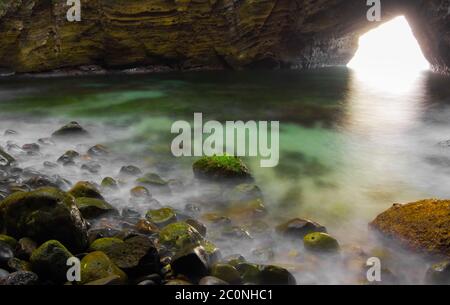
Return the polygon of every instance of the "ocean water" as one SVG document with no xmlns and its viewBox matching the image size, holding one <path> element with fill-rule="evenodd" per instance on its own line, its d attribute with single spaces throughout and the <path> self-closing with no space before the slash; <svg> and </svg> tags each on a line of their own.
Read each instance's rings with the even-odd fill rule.
<svg viewBox="0 0 450 305">
<path fill-rule="evenodd" d="M 264 221 L 272 228 L 277 224 L 294 217 L 308 218 L 323 224 L 344 248 L 357 252 L 359 248 L 369 256 L 386 251 L 368 229 L 368 223 L 394 203 L 404 203 L 426 198 L 450 198 L 450 92 L 450 78 L 429 72 L 413 73 L 386 71 L 368 74 L 345 68 L 334 68 L 306 71 L 272 72 L 217 72 L 167 73 L 144 75 L 113 75 L 69 77 L 19 76 L 0 78 L 0 135 L 7 129 L 17 130 L 18 135 L 0 138 L 0 145 L 6 147 L 8 140 L 20 146 L 48 136 L 61 125 L 76 120 L 94 135 L 87 141 L 61 144 L 42 148 L 40 155 L 33 157 L 17 155 L 19 165 L 47 174 L 58 174 L 72 182 L 87 180 L 99 183 L 104 176 L 116 177 L 121 166 L 134 163 L 145 171 L 158 172 L 162 177 L 189 186 L 172 196 L 157 198 L 160 202 L 180 209 L 194 197 L 206 197 L 209 190 L 193 179 L 191 166 L 195 158 L 174 158 L 169 148 L 174 135 L 170 133 L 171 125 L 177 120 L 192 121 L 194 112 L 202 112 L 204 120 L 233 121 L 263 120 L 280 122 L 280 162 L 275 168 L 260 168 L 258 158 L 245 158 L 264 194 L 268 215 Z M 221 248 L 224 254 L 241 253 L 249 259 L 285 265 L 294 272 L 299 283 L 323 283 L 327 284 L 360 283 L 362 271 L 335 262 L 333 258 L 311 258 L 304 255 L 301 242 L 255 237 L 252 241 L 224 239 L 212 234 L 208 237 Z M 44 169 L 43 160 L 55 161 L 65 150 L 74 149 L 81 152 L 98 143 L 107 145 L 115 155 L 103 165 L 99 173 L 92 174 L 77 168 Z M 389 269 L 404 283 L 421 283 L 428 262 L 397 250 L 389 262 Z M 119 207 L 131 206 L 143 212 L 153 207 L 144 203 L 134 206 L 128 199 L 130 185 L 125 185 L 118 194 L 105 194 Z M 215 211 L 216 207 L 206 205 L 206 210 Z"/>
</svg>

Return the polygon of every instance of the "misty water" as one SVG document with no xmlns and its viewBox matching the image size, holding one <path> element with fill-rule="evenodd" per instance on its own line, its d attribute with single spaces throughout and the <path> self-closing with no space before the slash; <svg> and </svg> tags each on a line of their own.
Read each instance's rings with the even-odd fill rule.
<svg viewBox="0 0 450 305">
<path fill-rule="evenodd" d="M 450 78 L 426 72 L 415 74 L 380 73 L 367 75 L 345 68 L 335 68 L 298 72 L 221 72 L 167 73 L 147 75 L 114 75 L 71 77 L 34 77 L 20 76 L 0 78 L 0 145 L 35 143 L 37 139 L 47 137 L 60 126 L 70 121 L 76 120 L 94 136 L 88 140 L 42 147 L 39 155 L 30 157 L 19 150 L 8 152 L 18 159 L 19 166 L 50 175 L 58 174 L 73 183 L 83 179 L 98 183 L 106 176 L 117 177 L 121 166 L 131 164 L 138 166 L 145 172 L 155 172 L 172 182 L 173 195 L 154 195 L 160 203 L 181 209 L 194 198 L 208 197 L 209 188 L 193 178 L 192 163 L 196 158 L 174 158 L 169 150 L 173 136 L 169 131 L 173 122 L 181 119 L 192 121 L 194 112 L 202 112 L 205 120 L 269 120 L 280 120 L 280 162 L 276 168 L 260 168 L 258 158 L 245 158 L 263 192 L 268 213 L 264 220 L 272 230 L 275 225 L 295 217 L 312 219 L 327 227 L 329 233 L 337 238 L 345 252 L 351 253 L 348 261 L 336 263 L 336 258 L 313 258 L 304 253 L 301 242 L 283 240 L 270 233 L 252 235 L 252 241 L 217 237 L 212 230 L 208 237 L 220 247 L 224 255 L 241 253 L 249 260 L 275 263 L 285 266 L 295 274 L 299 283 L 361 283 L 362 266 L 368 256 L 391 256 L 388 267 L 404 283 L 421 283 L 428 263 L 399 250 L 386 255 L 382 244 L 368 231 L 368 224 L 375 216 L 395 203 L 403 203 L 431 197 L 450 198 L 450 98 Z M 43 161 L 54 161 L 69 148 L 84 153 L 93 144 L 104 144 L 113 152 L 112 157 L 104 161 L 99 173 L 91 173 L 76 167 L 43 168 Z M 129 206 L 143 212 L 154 207 L 152 202 L 129 202 L 129 190 L 133 185 L 123 185 L 119 194 L 105 194 L 107 199 L 118 208 Z M 215 211 L 220 208 L 203 203 L 204 211 Z M 6 137 L 2 133 L 9 128 L 19 133 Z"/>
</svg>

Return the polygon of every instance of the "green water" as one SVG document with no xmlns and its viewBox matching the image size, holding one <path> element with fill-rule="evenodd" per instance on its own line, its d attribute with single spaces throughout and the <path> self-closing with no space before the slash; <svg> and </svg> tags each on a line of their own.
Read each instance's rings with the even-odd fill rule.
<svg viewBox="0 0 450 305">
<path fill-rule="evenodd" d="M 165 178 L 190 179 L 192 158 L 173 158 L 170 153 L 170 145 L 174 136 L 170 132 L 171 123 L 180 119 L 192 121 L 194 112 L 202 112 L 205 120 L 257 120 L 280 121 L 280 162 L 276 168 L 260 168 L 258 158 L 245 158 L 264 193 L 273 223 L 294 217 L 311 218 L 326 225 L 330 232 L 346 243 L 366 244 L 367 223 L 395 202 L 407 202 L 429 197 L 450 197 L 450 147 L 439 142 L 450 140 L 450 78 L 426 72 L 416 75 L 382 75 L 377 78 L 364 76 L 345 68 L 337 68 L 299 72 L 223 72 L 175 73 L 144 75 L 117 75 L 56 78 L 26 77 L 0 78 L 1 133 L 6 129 L 14 129 L 22 133 L 17 142 L 31 141 L 38 136 L 49 135 L 53 129 L 69 120 L 78 120 L 82 125 L 96 129 L 96 142 L 107 144 L 119 153 L 162 174 Z M 68 173 L 71 179 L 84 178 Z"/>
</svg>

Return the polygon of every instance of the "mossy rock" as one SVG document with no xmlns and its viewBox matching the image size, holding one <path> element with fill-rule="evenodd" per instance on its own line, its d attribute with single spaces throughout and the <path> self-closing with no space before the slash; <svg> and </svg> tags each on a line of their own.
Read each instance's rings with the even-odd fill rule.
<svg viewBox="0 0 450 305">
<path fill-rule="evenodd" d="M 95 185 L 89 182 L 85 181 L 81 181 L 77 183 L 67 192 L 73 196 L 73 197 L 78 198 L 86 197 L 89 198 L 94 198 L 104 200 L 104 199 L 100 192 Z"/>
<path fill-rule="evenodd" d="M 229 264 L 219 263 L 215 264 L 211 267 L 211 275 L 231 284 L 240 284 L 241 282 L 241 276 L 237 269 L 233 266 Z"/>
<path fill-rule="evenodd" d="M 278 266 L 270 265 L 265 266 L 260 266 L 260 272 L 259 277 L 260 279 L 259 284 L 266 285 L 296 285 L 296 281 L 294 276 L 286 269 Z"/>
<path fill-rule="evenodd" d="M 214 180 L 227 180 L 231 179 L 236 180 L 245 180 L 252 181 L 253 179 L 248 168 L 240 158 L 232 156 L 220 156 L 204 157 L 200 159 L 193 164 L 193 168 L 194 174 L 197 178 L 201 179 Z"/>
<path fill-rule="evenodd" d="M 99 144 L 97 144 L 88 149 L 87 154 L 92 157 L 100 157 L 105 156 L 109 154 L 109 151 L 107 147 L 103 145 Z"/>
<path fill-rule="evenodd" d="M 340 248 L 339 244 L 335 238 L 326 233 L 320 232 L 316 232 L 308 234 L 304 237 L 304 244 L 305 248 L 309 251 L 323 253 L 331 253 L 338 252 Z"/>
<path fill-rule="evenodd" d="M 427 199 L 402 205 L 396 204 L 389 209 L 379 215 L 370 223 L 370 227 L 378 232 L 408 249 L 430 255 L 450 257 L 450 235 L 447 233 L 450 232 L 450 200 Z"/>
<path fill-rule="evenodd" d="M 75 203 L 83 216 L 88 219 L 95 218 L 104 215 L 109 214 L 114 215 L 118 215 L 119 213 L 115 208 L 105 201 L 101 199 L 92 198 L 84 197 L 80 197 L 75 199 Z"/>
<path fill-rule="evenodd" d="M 142 186 L 136 186 L 130 190 L 130 195 L 137 198 L 146 198 L 151 197 L 151 195 L 148 189 Z"/>
<path fill-rule="evenodd" d="M 0 242 L 3 242 L 7 244 L 13 249 L 15 249 L 17 245 L 17 240 L 11 236 L 5 235 L 0 234 Z"/>
<path fill-rule="evenodd" d="M 37 273 L 41 278 L 49 279 L 58 283 L 61 283 L 67 281 L 67 271 L 70 267 L 67 264 L 67 260 L 73 256 L 66 247 L 56 240 L 51 240 L 46 242 L 39 247 L 35 250 L 33 252 L 31 256 L 30 261 L 32 265 L 33 271 Z"/>
<path fill-rule="evenodd" d="M 251 284 L 258 284 L 260 281 L 260 270 L 258 265 L 246 262 L 240 262 L 242 263 L 238 263 L 235 267 L 238 271 L 239 272 L 244 283 Z"/>
<path fill-rule="evenodd" d="M 168 185 L 168 182 L 162 179 L 158 174 L 154 173 L 147 173 L 142 177 L 137 179 L 136 182 L 138 182 L 140 184 L 153 186 L 158 187 L 164 187 Z"/>
<path fill-rule="evenodd" d="M 4 199 L 0 204 L 0 219 L 2 219 L 4 230 L 6 234 L 16 238 L 20 238 L 26 236 L 31 238 L 37 242 L 44 242 L 50 239 L 54 239 L 59 241 L 73 251 L 82 250 L 87 246 L 87 234 L 86 223 L 76 205 L 73 197 L 62 191 L 55 188 L 47 187 L 28 192 L 18 192 L 11 195 Z"/>
<path fill-rule="evenodd" d="M 111 276 L 118 276 L 120 280 L 119 281 L 120 283 L 125 284 L 128 278 L 126 274 L 120 268 L 116 266 L 108 256 L 103 252 L 99 251 L 95 251 L 90 253 L 83 257 L 81 261 L 81 284 L 85 284 L 93 281 L 102 279 Z"/>
<path fill-rule="evenodd" d="M 307 234 L 317 232 L 321 232 L 326 233 L 327 231 L 325 227 L 313 221 L 306 219 L 295 218 L 281 224 L 276 227 L 276 232 L 282 236 L 292 238 L 303 239 Z"/>
<path fill-rule="evenodd" d="M 10 155 L 4 151 L 0 148 L 0 168 L 8 167 L 14 164 L 15 163 L 15 159 Z"/>
<path fill-rule="evenodd" d="M 186 247 L 191 247 L 195 245 L 199 245 L 203 240 L 203 238 L 199 232 L 194 228 L 188 224 L 184 222 L 176 222 L 168 225 L 161 229 L 159 233 L 159 238 L 161 243 L 169 247 L 177 249 L 182 249 Z"/>
<path fill-rule="evenodd" d="M 112 237 L 107 237 L 103 238 L 100 238 L 94 241 L 89 247 L 89 251 L 93 252 L 96 251 L 101 251 L 107 253 L 108 250 L 112 247 L 118 244 L 124 243 L 124 241 L 118 238 Z"/>
<path fill-rule="evenodd" d="M 201 241 L 200 244 L 203 248 L 204 249 L 206 254 L 207 254 L 209 263 L 212 264 L 218 262 L 221 258 L 222 256 L 219 248 L 213 243 L 208 240 L 204 239 L 206 240 Z"/>
<path fill-rule="evenodd" d="M 101 185 L 101 187 L 105 189 L 111 189 L 115 190 L 118 189 L 118 184 L 116 180 L 111 177 L 106 177 L 102 180 Z"/>
<path fill-rule="evenodd" d="M 149 210 L 146 214 L 146 219 L 157 225 L 159 227 L 163 227 L 169 224 L 177 221 L 177 218 L 176 213 L 172 208 L 168 207 L 164 207 L 164 208 L 153 210 Z"/>
<path fill-rule="evenodd" d="M 104 248 L 104 251 L 113 262 L 118 267 L 129 275 L 134 277 L 146 275 L 159 272 L 160 270 L 160 261 L 159 254 L 151 239 L 145 236 L 134 236 L 124 240 L 122 243 L 114 242 L 108 247 Z"/>
<path fill-rule="evenodd" d="M 84 137 L 89 136 L 89 134 L 83 127 L 82 128 L 78 122 L 73 121 L 63 126 L 52 134 L 52 137 L 60 138 L 69 137 Z"/>
</svg>

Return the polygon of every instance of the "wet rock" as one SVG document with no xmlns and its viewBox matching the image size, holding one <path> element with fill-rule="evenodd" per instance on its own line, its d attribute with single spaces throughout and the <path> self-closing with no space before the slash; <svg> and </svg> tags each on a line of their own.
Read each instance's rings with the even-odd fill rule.
<svg viewBox="0 0 450 305">
<path fill-rule="evenodd" d="M 316 232 L 308 234 L 304 237 L 304 245 L 306 250 L 310 251 L 322 253 L 332 253 L 336 252 L 340 250 L 339 244 L 335 238 L 326 233 L 320 232 Z"/>
<path fill-rule="evenodd" d="M 40 146 L 38 144 L 34 143 L 29 143 L 31 144 L 24 144 L 22 147 L 23 150 L 27 152 L 39 152 L 40 150 Z"/>
<path fill-rule="evenodd" d="M 4 151 L 0 148 L 0 168 L 3 168 L 8 167 L 14 164 L 15 163 L 15 159 L 10 155 Z"/>
<path fill-rule="evenodd" d="M 208 258 L 206 253 L 203 247 L 199 246 L 192 248 L 185 248 L 187 249 L 180 252 L 174 257 L 171 265 L 173 271 L 177 274 L 181 274 L 189 278 L 195 282 L 208 274 L 209 266 Z"/>
<path fill-rule="evenodd" d="M 410 203 L 403 205 L 397 204 L 379 215 L 370 223 L 370 227 L 385 236 L 397 242 L 408 249 L 420 252 L 424 252 L 428 254 L 450 256 L 450 237 L 448 233 L 450 230 L 450 200 L 427 199 L 416 202 Z"/>
<path fill-rule="evenodd" d="M 111 276 L 115 276 L 119 277 L 118 282 L 122 284 L 126 283 L 127 279 L 127 275 L 111 261 L 111 259 L 104 253 L 100 251 L 96 251 L 86 255 L 81 261 L 81 283 L 84 284 L 97 280 L 103 279 Z"/>
<path fill-rule="evenodd" d="M 39 280 L 38 275 L 32 272 L 28 271 L 19 271 L 17 272 L 12 273 L 5 279 L 4 284 L 7 285 L 21 286 L 30 285 L 35 285 L 39 284 Z"/>
<path fill-rule="evenodd" d="M 257 185 L 250 183 L 242 183 L 225 192 L 224 193 L 224 199 L 229 202 L 246 201 L 252 200 L 255 199 L 263 199 L 263 196 L 261 190 Z"/>
<path fill-rule="evenodd" d="M 153 191 L 157 192 L 170 193 L 170 189 L 168 185 L 168 182 L 164 180 L 158 175 L 154 173 L 147 173 L 142 177 L 137 179 L 136 182 L 141 185 L 144 186 L 148 187 Z"/>
<path fill-rule="evenodd" d="M 112 228 L 96 228 L 94 229 L 90 229 L 88 232 L 88 239 L 89 243 L 93 243 L 96 239 L 109 237 L 113 237 L 117 236 L 120 232 L 119 230 Z"/>
<path fill-rule="evenodd" d="M 240 263 L 235 266 L 236 270 L 238 270 L 244 283 L 253 284 L 258 284 L 260 281 L 260 268 L 255 264 L 245 262 L 241 263 Z"/>
<path fill-rule="evenodd" d="M 133 188 L 130 190 L 130 195 L 137 198 L 146 198 L 151 197 L 151 195 L 148 189 L 142 186 L 138 186 Z"/>
<path fill-rule="evenodd" d="M 206 226 L 198 221 L 194 219 L 190 218 L 188 219 L 186 219 L 185 222 L 193 227 L 204 237 L 206 236 L 207 230 Z"/>
<path fill-rule="evenodd" d="M 142 219 L 138 221 L 135 226 L 135 230 L 140 233 L 148 235 L 160 232 L 158 226 L 147 220 L 143 219 Z"/>
<path fill-rule="evenodd" d="M 88 155 L 92 157 L 101 157 L 105 156 L 109 154 L 109 151 L 106 146 L 99 144 L 96 145 L 90 148 L 89 149 L 87 152 Z"/>
<path fill-rule="evenodd" d="M 82 128 L 78 122 L 73 121 L 57 130 L 52 134 L 52 137 L 61 138 L 70 138 L 85 137 L 89 135 L 89 134 L 83 127 Z"/>
<path fill-rule="evenodd" d="M 211 267 L 211 275 L 224 281 L 231 284 L 240 284 L 241 282 L 241 278 L 240 274 L 237 269 L 233 266 L 228 264 L 219 263 L 215 264 Z"/>
<path fill-rule="evenodd" d="M 287 270 L 277 266 L 269 265 L 260 267 L 259 284 L 266 285 L 296 285 L 296 281 L 294 276 Z"/>
<path fill-rule="evenodd" d="M 176 222 L 168 225 L 161 229 L 159 233 L 159 238 L 161 243 L 171 248 L 178 249 L 182 249 L 187 247 L 191 247 L 200 243 L 203 239 L 200 233 L 194 228 L 188 224 L 184 222 Z"/>
<path fill-rule="evenodd" d="M 4 242 L 0 241 L 0 266 L 5 266 L 10 259 L 14 257 L 14 255 L 13 248 L 8 244 Z"/>
<path fill-rule="evenodd" d="M 69 192 L 68 193 L 76 198 L 86 197 L 89 198 L 93 198 L 97 199 L 104 200 L 104 199 L 100 192 L 94 184 L 90 182 L 85 181 L 81 181 L 77 183 L 69 190 Z"/>
<path fill-rule="evenodd" d="M 177 217 L 175 212 L 172 208 L 168 207 L 167 207 L 155 210 L 149 210 L 146 214 L 146 219 L 157 225 L 159 227 L 163 227 L 169 224 L 177 221 Z"/>
<path fill-rule="evenodd" d="M 8 268 L 11 272 L 22 271 L 32 271 L 32 267 L 30 263 L 26 261 L 22 260 L 19 259 L 14 257 L 14 258 L 9 259 L 7 263 Z"/>
<path fill-rule="evenodd" d="M 111 177 L 106 177 L 102 180 L 101 185 L 101 187 L 104 189 L 111 189 L 115 190 L 118 189 L 118 185 L 116 180 Z"/>
<path fill-rule="evenodd" d="M 200 159 L 193 164 L 193 168 L 194 174 L 197 178 L 201 179 L 214 180 L 227 180 L 231 179 L 236 180 L 254 180 L 248 168 L 240 158 L 232 156 L 214 156 L 212 157 L 204 157 Z"/>
<path fill-rule="evenodd" d="M 124 176 L 128 176 L 134 177 L 138 176 L 142 174 L 142 172 L 138 167 L 131 165 L 127 165 L 129 166 L 123 166 L 120 170 L 119 175 Z"/>
<path fill-rule="evenodd" d="M 228 285 L 230 284 L 224 281 L 219 278 L 212 276 L 205 276 L 199 281 L 199 285 Z"/>
<path fill-rule="evenodd" d="M 286 237 L 299 239 L 303 239 L 307 234 L 317 232 L 322 232 L 326 233 L 327 231 L 325 227 L 317 223 L 310 220 L 306 219 L 295 218 L 279 225 L 276 228 L 276 232 L 281 235 Z"/>
<path fill-rule="evenodd" d="M 33 252 L 30 258 L 30 261 L 32 265 L 33 271 L 40 275 L 41 279 L 48 279 L 58 283 L 61 283 L 67 281 L 67 271 L 70 266 L 67 266 L 67 262 L 69 258 L 74 256 L 69 252 L 65 246 L 56 240 L 50 240 L 43 244 Z"/>
<path fill-rule="evenodd" d="M 40 176 L 35 176 L 28 179 L 24 181 L 24 184 L 28 186 L 32 189 L 35 189 L 45 187 L 51 187 L 58 188 L 64 184 L 64 182 L 62 181 L 58 181 L 55 179 L 47 176 L 39 175 Z"/>
<path fill-rule="evenodd" d="M 56 239 L 63 243 L 70 249 L 83 249 L 87 244 L 87 235 L 86 224 L 74 201 L 73 197 L 55 188 L 41 188 L 31 192 L 18 192 L 9 196 L 0 203 L 0 219 L 6 233 L 14 237 L 20 237 L 27 236 L 38 242 L 44 242 L 50 239 Z"/>
<path fill-rule="evenodd" d="M 65 166 L 72 165 L 76 164 L 75 163 L 75 160 L 79 158 L 79 153 L 73 150 L 68 150 L 61 156 L 57 159 L 57 162 Z"/>
<path fill-rule="evenodd" d="M 108 248 L 103 250 L 115 264 L 129 275 L 134 276 L 138 276 L 160 271 L 160 260 L 158 252 L 152 241 L 148 238 L 144 236 L 135 236 L 127 239 L 122 243 L 114 243 Z"/>
<path fill-rule="evenodd" d="M 89 251 L 93 252 L 94 251 L 101 251 L 105 253 L 107 253 L 110 248 L 115 246 L 115 245 L 124 243 L 124 241 L 118 238 L 112 237 L 104 237 L 106 238 L 101 238 L 97 239 L 90 245 L 89 250 Z"/>
<path fill-rule="evenodd" d="M 444 261 L 433 265 L 427 270 L 425 278 L 425 282 L 426 284 L 437 285 L 450 285 L 450 261 Z"/>
<path fill-rule="evenodd" d="M 101 169 L 101 165 L 99 163 L 92 161 L 87 163 L 86 163 L 81 166 L 81 169 L 89 172 L 93 174 L 99 173 Z"/>
<path fill-rule="evenodd" d="M 0 234 L 0 242 L 3 242 L 7 244 L 13 249 L 15 249 L 17 245 L 17 240 L 11 236 L 5 235 Z"/>
<path fill-rule="evenodd" d="M 32 239 L 25 237 L 20 239 L 19 240 L 16 249 L 17 258 L 18 257 L 25 260 L 29 260 L 33 252 L 37 247 L 37 245 Z"/>
<path fill-rule="evenodd" d="M 89 219 L 96 218 L 100 216 L 111 215 L 119 215 L 118 211 L 115 208 L 105 201 L 100 199 L 94 198 L 80 197 L 75 199 L 75 202 L 83 217 Z"/>
</svg>

